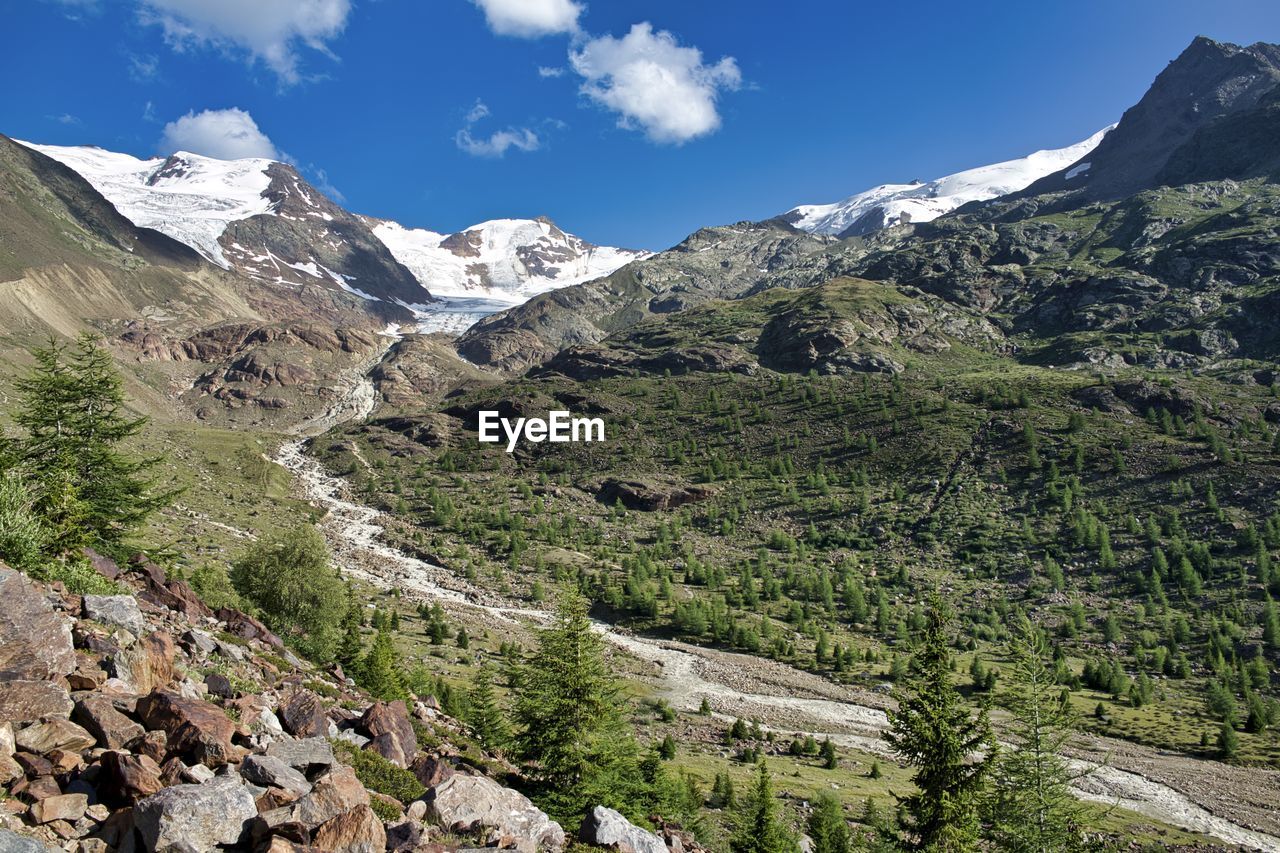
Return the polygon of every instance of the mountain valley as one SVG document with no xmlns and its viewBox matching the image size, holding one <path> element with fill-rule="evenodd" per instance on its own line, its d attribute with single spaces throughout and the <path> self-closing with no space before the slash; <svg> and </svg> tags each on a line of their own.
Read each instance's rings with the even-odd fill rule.
<svg viewBox="0 0 1280 853">
<path fill-rule="evenodd" d="M 42 348 L 90 332 L 140 422 L 119 446 L 154 462 L 147 490 L 176 489 L 169 502 L 110 543 L 86 542 L 21 574 L 0 568 L 32 619 L 66 621 L 77 649 L 42 678 L 80 704 L 103 701 L 139 729 L 137 742 L 35 748 L 34 726 L 81 726 L 81 711 L 0 719 L 0 829 L 72 851 L 146 849 L 168 790 L 251 789 L 242 831 L 199 849 L 459 850 L 486 846 L 558 850 L 570 844 L 649 853 L 737 850 L 761 778 L 788 838 L 812 837 L 829 799 L 853 849 L 913 849 L 919 829 L 905 817 L 920 765 L 893 741 L 932 647 L 960 720 L 991 720 L 991 735 L 955 758 L 966 769 L 1022 752 L 1029 641 L 1046 706 L 1067 722 L 1054 749 L 1073 803 L 1060 850 L 1280 849 L 1280 211 L 1280 46 L 1236 46 L 1197 37 L 1118 123 L 1073 145 L 923 183 L 882 185 L 832 205 L 801 205 L 773 219 L 706 227 L 659 253 L 594 245 L 543 218 L 489 220 L 449 235 L 347 211 L 285 162 L 214 159 L 183 151 L 146 160 L 102 150 L 0 140 L 0 386 L 5 489 L 27 476 L 14 448 L 31 438 Z M 530 760 L 536 693 L 570 639 L 608 689 L 588 758 L 621 774 L 585 791 L 551 776 L 551 752 Z M 476 441 L 482 411 L 527 418 L 561 410 L 605 420 L 606 442 L 487 444 Z M 147 756 L 164 727 L 154 789 L 68 820 L 43 820 L 46 799 L 120 795 L 109 755 Z M 464 779 L 522 815 L 519 828 L 447 817 L 449 779 Z M 54 503 L 42 490 L 26 501 L 0 496 L 0 559 L 19 568 L 12 519 Z M 1000 834 L 999 773 L 981 803 L 977 846 L 938 849 L 1019 849 Z M 209 738 L 159 721 L 161 700 L 227 734 L 218 760 L 201 762 Z M 254 768 L 297 744 L 337 753 L 263 783 Z M 101 592 L 144 603 L 132 630 L 90 615 Z M 304 813 L 347 770 L 359 779 L 330 814 Z M 633 835 L 611 841 L 593 822 L 606 804 Z M 259 564 L 298 584 L 270 598 Z M 0 709 L 10 683 L 8 651 L 0 655 Z M 299 702 L 320 722 L 293 730 Z M 297 613 L 315 607 L 329 621 L 303 625 Z M 159 653 L 158 680 L 138 676 Z"/>
</svg>

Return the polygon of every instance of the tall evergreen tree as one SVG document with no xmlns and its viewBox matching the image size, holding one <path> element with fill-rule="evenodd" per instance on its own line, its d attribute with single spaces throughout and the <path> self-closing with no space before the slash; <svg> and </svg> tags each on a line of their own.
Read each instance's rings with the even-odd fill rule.
<svg viewBox="0 0 1280 853">
<path fill-rule="evenodd" d="M 849 853 L 851 846 L 850 831 L 839 800 L 830 792 L 822 792 L 814 803 L 812 812 L 807 823 L 808 833 L 813 842 L 813 853 Z"/>
<path fill-rule="evenodd" d="M 1001 850 L 1047 853 L 1080 849 L 1079 829 L 1084 810 L 1069 788 L 1073 775 L 1060 753 L 1076 727 L 1076 718 L 1062 699 L 1055 675 L 1053 656 L 1042 633 L 1023 617 L 1008 647 L 1014 666 L 1007 700 L 1012 717 L 1009 729 L 1017 748 L 1003 752 L 996 763 L 993 794 L 989 801 L 992 839 Z"/>
<path fill-rule="evenodd" d="M 160 460 L 134 457 L 119 446 L 142 430 L 148 419 L 126 414 L 123 384 L 108 353 L 98 346 L 98 338 L 84 333 L 70 346 L 54 341 L 32 352 L 37 365 L 16 383 L 21 397 L 14 421 L 25 432 L 12 450 L 33 492 L 35 511 L 44 521 L 51 538 L 51 547 L 59 554 L 71 553 L 88 544 L 113 550 L 153 512 L 170 501 L 175 494 L 160 489 L 148 473 Z"/>
<path fill-rule="evenodd" d="M 516 696 L 513 717 L 516 724 L 515 753 L 529 765 L 529 773 L 543 791 L 542 800 L 547 810 L 568 827 L 576 826 L 587 808 L 602 804 L 631 815 L 644 787 L 639 768 L 639 749 L 622 716 L 615 680 L 604 658 L 602 638 L 591 628 L 585 599 L 569 593 L 558 608 L 552 624 L 539 633 L 537 650 L 519 667 L 515 677 Z"/>
<path fill-rule="evenodd" d="M 382 700 L 391 701 L 408 697 L 402 674 L 403 668 L 399 654 L 394 645 L 393 636 L 389 625 L 385 623 L 379 629 L 367 654 L 361 663 L 359 672 L 361 685 L 372 695 Z"/>
<path fill-rule="evenodd" d="M 506 747 L 511 736 L 504 714 L 498 704 L 494 690 L 491 670 L 487 665 L 478 669 L 468 693 L 469 702 L 468 722 L 480 743 L 489 750 L 500 750 Z"/>
<path fill-rule="evenodd" d="M 777 804 L 773 793 L 771 776 L 765 763 L 761 762 L 757 768 L 756 780 L 749 794 L 744 798 L 736 829 L 730 841 L 730 850 L 734 853 L 796 853 L 799 849 L 796 839 L 779 817 Z"/>
<path fill-rule="evenodd" d="M 363 651 L 363 643 L 361 629 L 363 625 L 363 610 L 352 586 L 347 587 L 347 604 L 341 625 L 342 634 L 335 655 L 337 662 L 346 670 L 348 675 L 355 675 L 361 663 Z"/>
<path fill-rule="evenodd" d="M 996 745 L 985 709 L 974 717 L 952 684 L 951 662 L 947 639 L 947 619 L 941 597 L 936 594 L 930 599 L 923 636 L 909 662 L 905 683 L 899 692 L 897 709 L 888 713 L 891 727 L 885 738 L 902 758 L 917 769 L 913 777 L 918 792 L 900 798 L 905 812 L 906 843 L 913 848 L 940 851 L 968 851 L 976 848 L 979 828 L 978 809 L 980 797 L 996 753 Z"/>
</svg>

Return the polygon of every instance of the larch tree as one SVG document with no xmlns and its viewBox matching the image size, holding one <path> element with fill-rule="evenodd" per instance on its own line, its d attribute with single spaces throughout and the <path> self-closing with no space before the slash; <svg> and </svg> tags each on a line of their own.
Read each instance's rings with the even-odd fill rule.
<svg viewBox="0 0 1280 853">
<path fill-rule="evenodd" d="M 898 695 L 898 707 L 888 713 L 891 728 L 885 737 L 899 756 L 916 770 L 913 779 L 918 791 L 902 798 L 904 841 L 911 848 L 934 851 L 968 851 L 976 848 L 979 836 L 979 802 L 996 755 L 996 744 L 985 709 L 974 715 L 954 687 L 947 636 L 947 618 L 941 597 L 936 594 L 929 601 L 923 634 L 908 664 L 906 677 Z"/>
<path fill-rule="evenodd" d="M 1079 849 L 1083 808 L 1069 787 L 1076 776 L 1060 753 L 1076 729 L 1077 721 L 1069 705 L 1063 702 L 1054 667 L 1053 654 L 1042 633 L 1023 616 L 1010 642 L 1008 651 L 1014 665 L 1006 697 L 1011 717 L 1008 731 L 1015 746 L 1002 752 L 995 766 L 993 791 L 988 800 L 991 840 L 1002 850 L 1049 853 Z"/>
</svg>

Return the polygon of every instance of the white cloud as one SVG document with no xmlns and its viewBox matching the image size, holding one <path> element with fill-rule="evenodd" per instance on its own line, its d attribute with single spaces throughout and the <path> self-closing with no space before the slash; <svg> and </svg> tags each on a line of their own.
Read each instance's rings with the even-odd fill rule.
<svg viewBox="0 0 1280 853">
<path fill-rule="evenodd" d="M 467 113 L 464 127 L 455 134 L 455 143 L 459 149 L 473 156 L 501 158 L 511 148 L 527 152 L 538 150 L 541 146 L 541 139 L 534 131 L 526 127 L 511 127 L 493 132 L 487 137 L 473 135 L 472 128 L 474 124 L 490 115 L 490 109 L 478 99 L 475 104 Z"/>
<path fill-rule="evenodd" d="M 532 38 L 562 33 L 575 33 L 578 29 L 577 19 L 584 9 L 582 5 L 572 0 L 472 0 L 484 13 L 489 28 L 496 34 Z"/>
<path fill-rule="evenodd" d="M 81 124 L 81 120 L 77 116 L 67 113 L 59 115 L 51 115 L 46 117 L 49 119 L 65 125 L 77 125 Z"/>
<path fill-rule="evenodd" d="M 278 160 L 284 159 L 283 155 L 259 128 L 249 113 L 237 108 L 220 110 L 206 110 L 199 113 L 189 112 L 184 116 L 165 125 L 160 143 L 160 153 L 167 154 L 182 150 L 218 159 L 263 158 Z"/>
<path fill-rule="evenodd" d="M 558 78 L 562 76 L 566 73 L 566 69 L 562 67 L 557 67 L 539 66 L 537 70 L 540 78 Z"/>
<path fill-rule="evenodd" d="M 666 31 L 655 31 L 648 22 L 633 25 L 629 33 L 620 39 L 608 36 L 591 39 L 569 54 L 573 70 L 585 79 L 580 89 L 586 97 L 620 114 L 618 125 L 625 128 L 642 128 L 654 142 L 680 144 L 715 131 L 721 123 L 716 104 L 720 91 L 737 89 L 741 84 L 741 74 L 734 59 L 726 56 L 713 65 L 704 65 L 701 51 L 697 47 L 679 45 L 674 35 Z"/>
<path fill-rule="evenodd" d="M 344 28 L 351 8 L 350 0 L 140 0 L 140 16 L 144 22 L 162 27 L 166 40 L 179 50 L 191 45 L 206 45 L 228 50 L 244 50 L 252 59 L 261 61 L 277 74 L 282 84 L 294 84 L 302 78 L 299 69 L 299 49 L 304 46 L 331 56 L 327 43 L 338 36 Z"/>
</svg>

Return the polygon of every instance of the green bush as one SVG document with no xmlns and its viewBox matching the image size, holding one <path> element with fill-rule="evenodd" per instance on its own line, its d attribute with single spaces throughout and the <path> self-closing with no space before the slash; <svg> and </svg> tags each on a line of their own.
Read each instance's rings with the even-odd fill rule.
<svg viewBox="0 0 1280 853">
<path fill-rule="evenodd" d="M 33 500 L 17 472 L 8 471 L 0 479 L 0 559 L 19 569 L 29 570 L 41 563 L 41 554 L 50 541 L 47 530 L 33 509 Z"/>
<path fill-rule="evenodd" d="M 397 766 L 377 753 L 359 749 L 344 741 L 333 740 L 333 745 L 340 758 L 353 768 L 361 783 L 367 788 L 407 804 L 421 797 L 426 793 L 426 789 L 413 773 Z"/>
<path fill-rule="evenodd" d="M 342 620 L 347 610 L 346 588 L 330 565 L 327 547 L 318 529 L 308 525 L 261 539 L 236 561 L 231 570 L 231 582 L 239 593 L 258 607 L 273 630 L 279 631 L 307 656 L 320 663 L 332 660 L 340 638 Z"/>
</svg>

